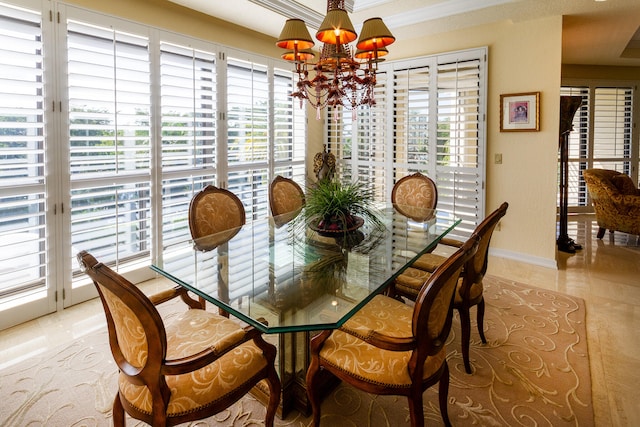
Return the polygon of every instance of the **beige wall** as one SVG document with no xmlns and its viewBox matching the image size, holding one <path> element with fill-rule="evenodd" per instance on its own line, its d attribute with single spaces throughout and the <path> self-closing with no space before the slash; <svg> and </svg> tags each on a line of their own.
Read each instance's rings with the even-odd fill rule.
<svg viewBox="0 0 640 427">
<path fill-rule="evenodd" d="M 503 201 L 508 201 L 510 205 L 507 215 L 502 221 L 500 230 L 493 235 L 492 248 L 497 254 L 547 266 L 555 266 L 558 124 L 561 65 L 561 47 L 562 17 L 557 17 L 519 23 L 505 22 L 431 36 L 420 40 L 399 40 L 390 47 L 392 60 L 485 46 L 489 46 L 487 124 L 487 211 L 493 210 Z M 280 55 L 273 39 L 175 5 L 164 0 L 113 0 L 98 2 L 91 0 L 69 0 L 70 3 L 204 39 L 245 50 L 276 57 Z M 499 132 L 499 94 L 541 91 L 541 132 Z M 316 114 L 310 113 L 310 144 L 315 147 L 321 144 L 322 127 L 314 118 Z M 499 165 L 492 163 L 495 153 L 502 153 L 503 163 Z"/>
<path fill-rule="evenodd" d="M 637 81 L 640 77 L 640 67 L 606 66 L 600 66 L 578 65 L 568 64 L 562 66 L 562 78 L 599 80 L 633 80 Z"/>
</svg>

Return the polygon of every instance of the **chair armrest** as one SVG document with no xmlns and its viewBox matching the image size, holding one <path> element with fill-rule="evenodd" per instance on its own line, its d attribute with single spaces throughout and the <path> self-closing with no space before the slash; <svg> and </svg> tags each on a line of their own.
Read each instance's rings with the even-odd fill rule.
<svg viewBox="0 0 640 427">
<path fill-rule="evenodd" d="M 356 322 L 348 321 L 339 330 L 362 340 L 373 346 L 386 350 L 395 351 L 410 351 L 416 348 L 416 341 L 414 337 L 395 337 L 383 334 L 371 329 L 363 327 Z"/>
<path fill-rule="evenodd" d="M 178 375 L 191 372 L 202 368 L 212 363 L 230 351 L 251 340 L 263 341 L 262 337 L 262 333 L 258 330 L 251 326 L 243 327 L 244 333 L 236 340 L 229 343 L 223 348 L 219 348 L 209 347 L 197 353 L 182 358 L 166 360 L 163 367 L 162 372 L 165 375 Z"/>
<path fill-rule="evenodd" d="M 454 239 L 444 237 L 440 240 L 439 244 L 445 245 L 446 246 L 450 246 L 458 248 L 461 248 L 464 244 L 464 242 Z"/>
<path fill-rule="evenodd" d="M 159 292 L 148 297 L 151 302 L 155 305 L 158 305 L 171 300 L 179 296 L 190 308 L 194 308 L 205 309 L 200 302 L 190 297 L 187 289 L 180 286 L 176 286 L 176 287 Z"/>
</svg>

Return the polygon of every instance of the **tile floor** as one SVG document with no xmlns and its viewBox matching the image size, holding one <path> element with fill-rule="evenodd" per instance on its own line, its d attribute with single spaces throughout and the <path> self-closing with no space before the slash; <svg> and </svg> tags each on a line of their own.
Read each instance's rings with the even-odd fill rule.
<svg viewBox="0 0 640 427">
<path fill-rule="evenodd" d="M 490 257 L 488 273 L 535 286 L 566 293 L 585 298 L 587 310 L 587 337 L 590 357 L 595 418 L 596 426 L 640 426 L 640 407 L 635 399 L 636 385 L 640 383 L 640 340 L 638 332 L 640 325 L 640 238 L 622 233 L 607 234 L 601 241 L 595 238 L 597 227 L 592 221 L 592 215 L 569 217 L 569 236 L 585 247 L 575 254 L 558 253 L 558 270 L 536 266 L 504 258 Z M 104 317 L 99 301 L 96 299 L 0 332 L 0 369 L 4 369 L 20 361 L 105 326 Z M 143 284 L 143 290 L 151 293 L 168 286 L 167 282 L 159 279 Z"/>
</svg>

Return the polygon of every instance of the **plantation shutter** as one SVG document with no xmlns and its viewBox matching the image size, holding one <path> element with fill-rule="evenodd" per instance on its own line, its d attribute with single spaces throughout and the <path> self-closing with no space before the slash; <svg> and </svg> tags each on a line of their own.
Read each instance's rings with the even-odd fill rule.
<svg viewBox="0 0 640 427">
<path fill-rule="evenodd" d="M 274 175 L 280 175 L 295 180 L 304 190 L 306 162 L 305 156 L 306 150 L 306 117 L 304 108 L 300 108 L 289 94 L 293 91 L 293 82 L 291 71 L 279 69 L 274 69 L 274 146 L 273 151 Z"/>
<path fill-rule="evenodd" d="M 385 201 L 390 191 L 387 186 L 387 162 L 388 156 L 386 148 L 386 144 L 388 127 L 386 118 L 387 108 L 387 100 L 385 92 L 387 73 L 381 72 L 376 75 L 377 82 L 374 91 L 374 97 L 376 104 L 367 108 L 361 106 L 357 111 L 357 121 L 354 126 L 355 136 L 355 144 L 353 150 L 355 154 L 354 166 L 358 180 L 369 183 L 374 192 L 374 199 L 378 201 Z"/>
<path fill-rule="evenodd" d="M 596 87 L 593 110 L 594 118 L 593 159 L 598 168 L 613 169 L 629 175 L 630 171 L 632 116 L 632 88 L 615 87 L 611 88 L 603 87 Z"/>
<path fill-rule="evenodd" d="M 163 176 L 162 183 L 162 231 L 161 236 L 165 250 L 175 243 L 184 244 L 184 239 L 190 236 L 187 213 L 192 196 L 207 185 L 216 183 L 216 53 L 199 50 L 162 41 L 160 47 L 161 115 L 161 158 Z"/>
<path fill-rule="evenodd" d="M 395 71 L 393 77 L 393 115 L 394 132 L 393 136 L 394 146 L 394 173 L 396 181 L 404 176 L 416 171 L 420 171 L 434 179 L 433 174 L 434 164 L 430 147 L 430 119 L 431 115 L 430 106 L 430 66 L 425 66 Z"/>
<path fill-rule="evenodd" d="M 227 139 L 228 189 L 240 197 L 244 204 L 248 221 L 268 215 L 268 199 L 265 194 L 268 188 L 269 112 L 270 101 L 267 69 L 266 65 L 229 57 L 227 64 Z"/>
<path fill-rule="evenodd" d="M 148 41 L 147 37 L 70 20 L 67 22 L 69 122 L 69 156 L 71 180 L 71 236 L 74 252 L 81 249 L 89 250 L 103 262 L 117 265 L 124 260 L 136 259 L 149 261 L 151 242 L 151 205 L 150 194 L 151 146 L 150 142 L 151 86 Z"/>
<path fill-rule="evenodd" d="M 426 58 L 423 62 L 409 63 L 408 68 L 399 64 L 393 74 L 393 112 L 394 182 L 406 175 L 419 171 L 434 180 L 438 189 L 438 208 L 441 214 L 461 218 L 462 222 L 453 232 L 456 237 L 463 238 L 468 237 L 483 218 L 484 206 L 484 142 L 485 138 L 484 119 L 484 73 L 483 69 L 484 57 L 479 51 Z"/>
<path fill-rule="evenodd" d="M 374 92 L 374 97 L 376 104 L 372 106 L 359 106 L 355 110 L 327 107 L 327 147 L 336 157 L 337 163 L 336 168 L 337 174 L 344 182 L 352 182 L 356 181 L 368 183 L 374 191 L 374 199 L 378 201 L 384 201 L 388 191 L 386 165 L 388 155 L 386 147 L 387 124 L 386 115 L 387 104 L 385 94 L 387 73 L 379 71 Z"/>
<path fill-rule="evenodd" d="M 435 163 L 436 177 L 435 181 L 438 189 L 438 209 L 443 210 L 463 221 L 453 232 L 460 236 L 469 236 L 483 218 L 484 206 L 482 194 L 484 159 L 484 148 L 481 144 L 482 131 L 481 127 L 480 58 L 439 63 L 437 69 L 437 130 L 432 129 L 431 135 L 436 131 Z"/>
<path fill-rule="evenodd" d="M 45 105 L 42 31 L 40 13 L 0 4 L 0 278 L 0 297 L 3 303 L 9 302 L 21 292 L 40 293 L 46 290 L 46 235 L 45 138 L 44 109 Z"/>
</svg>

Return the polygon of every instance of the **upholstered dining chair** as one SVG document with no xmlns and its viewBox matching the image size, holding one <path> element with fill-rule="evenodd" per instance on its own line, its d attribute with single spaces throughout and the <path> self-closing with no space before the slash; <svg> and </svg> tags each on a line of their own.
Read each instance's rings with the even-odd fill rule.
<svg viewBox="0 0 640 427">
<path fill-rule="evenodd" d="M 449 334 L 452 321 L 452 302 L 457 280 L 464 263 L 477 249 L 477 242 L 469 240 L 429 276 L 418 294 L 415 305 L 411 306 L 384 295 L 377 295 L 339 329 L 323 331 L 311 340 L 311 363 L 306 375 L 307 390 L 313 413 L 313 425 L 319 426 L 321 416 L 320 387 L 319 375 L 322 370 L 328 371 L 344 382 L 368 393 L 401 395 L 408 397 L 411 426 L 424 426 L 424 421 L 422 397 L 424 390 L 439 382 L 439 406 L 445 425 L 450 426 L 447 407 L 448 402 L 449 371 L 446 359 L 445 342 Z"/>
<path fill-rule="evenodd" d="M 85 251 L 81 251 L 77 256 L 81 269 L 93 280 L 101 299 L 106 317 L 111 351 L 119 369 L 118 388 L 112 409 L 115 426 L 125 426 L 125 413 L 154 426 L 169 426 L 209 417 L 225 409 L 240 399 L 256 385 L 270 395 L 265 418 L 265 426 L 272 426 L 281 393 L 281 385 L 274 366 L 276 348 L 263 340 L 261 333 L 252 327 L 241 327 L 237 322 L 204 310 L 199 302 L 189 297 L 185 288 L 177 287 L 148 297 L 133 284 Z M 165 325 L 155 306 L 180 296 L 190 309 Z"/>
<path fill-rule="evenodd" d="M 469 239 L 479 239 L 479 247 L 473 258 L 469 259 L 464 267 L 458 283 L 454 301 L 454 308 L 460 313 L 461 333 L 461 345 L 465 370 L 468 374 L 472 372 L 470 362 L 469 352 L 470 332 L 470 308 L 477 305 L 477 327 L 482 342 L 486 344 L 483 325 L 485 307 L 483 295 L 483 279 L 487 269 L 489 246 L 494 229 L 501 218 L 507 213 L 508 203 L 504 202 L 478 225 Z M 437 267 L 447 260 L 446 256 L 433 253 L 424 254 L 399 276 L 392 285 L 389 294 L 402 296 L 412 300 L 416 298 L 421 288 L 421 285 Z M 454 239 L 443 239 L 441 244 L 459 248 L 463 243 Z"/>
<path fill-rule="evenodd" d="M 407 217 L 419 222 L 423 222 L 432 218 L 437 204 L 438 198 L 437 188 L 433 180 L 419 172 L 405 176 L 398 180 L 393 187 L 391 195 L 391 201 L 397 211 Z"/>
<path fill-rule="evenodd" d="M 296 182 L 289 178 L 278 175 L 271 181 L 269 192 L 269 199 L 270 207 L 276 226 L 280 227 L 295 218 L 304 206 L 305 202 L 305 196 L 303 190 Z"/>
<path fill-rule="evenodd" d="M 242 202 L 235 194 L 228 190 L 209 185 L 196 194 L 192 199 L 189 207 L 188 218 L 191 235 L 194 240 L 194 247 L 199 250 L 206 251 L 211 250 L 228 241 L 237 234 L 246 221 L 245 210 Z"/>
</svg>

